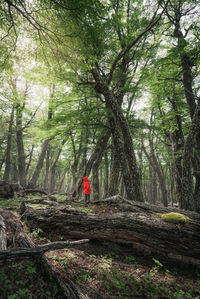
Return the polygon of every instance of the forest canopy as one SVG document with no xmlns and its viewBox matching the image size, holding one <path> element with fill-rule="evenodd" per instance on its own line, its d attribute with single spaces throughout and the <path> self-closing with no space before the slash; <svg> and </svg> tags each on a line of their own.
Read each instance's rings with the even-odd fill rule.
<svg viewBox="0 0 200 299">
<path fill-rule="evenodd" d="M 81 187 L 83 176 L 87 175 L 91 182 L 93 201 L 119 194 L 128 200 L 165 205 L 177 205 L 183 209 L 200 212 L 200 101 L 199 97 L 200 43 L 199 33 L 200 25 L 200 3 L 196 0 L 145 0 L 141 1 L 121 0 L 48 0 L 43 1 L 19 0 L 0 1 L 0 125 L 0 179 L 6 183 L 19 184 L 24 188 L 40 189 L 50 193 L 62 193 L 77 199 L 83 195 Z"/>
</svg>

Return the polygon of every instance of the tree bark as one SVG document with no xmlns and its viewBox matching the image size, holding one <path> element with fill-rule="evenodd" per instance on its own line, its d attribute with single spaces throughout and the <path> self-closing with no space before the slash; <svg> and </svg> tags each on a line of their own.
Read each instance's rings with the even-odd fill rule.
<svg viewBox="0 0 200 299">
<path fill-rule="evenodd" d="M 8 133 L 7 141 L 6 152 L 5 165 L 5 169 L 4 173 L 3 180 L 9 183 L 10 176 L 11 160 L 11 145 L 13 129 L 14 111 L 14 107 L 12 107 L 12 109 L 10 117 Z"/>
<path fill-rule="evenodd" d="M 50 168 L 50 183 L 49 190 L 50 188 L 50 193 L 53 193 L 55 188 L 56 180 L 55 176 L 56 170 L 56 166 L 59 159 L 60 155 L 61 154 L 63 145 L 66 143 L 66 139 L 62 141 L 61 146 L 58 151 L 52 164 Z"/>
<path fill-rule="evenodd" d="M 32 229 L 39 227 L 46 233 L 54 231 L 55 235 L 58 233 L 70 238 L 84 238 L 104 240 L 130 245 L 133 249 L 141 251 L 140 253 L 153 255 L 157 254 L 167 258 L 176 258 L 178 255 L 184 261 L 193 263 L 200 266 L 200 261 L 199 257 L 200 249 L 199 237 L 200 231 L 200 224 L 199 226 L 200 215 L 190 212 L 181 211 L 176 209 L 162 208 L 156 206 L 140 203 L 135 203 L 131 201 L 132 205 L 129 205 L 130 201 L 121 205 L 122 211 L 111 214 L 103 215 L 87 214 L 79 212 L 73 208 L 47 209 L 49 210 L 30 211 L 28 210 L 25 214 L 28 224 Z M 167 213 L 171 211 L 182 213 L 190 217 L 190 220 L 184 224 L 178 224 L 168 223 L 162 220 L 156 213 L 161 211 Z"/>
<path fill-rule="evenodd" d="M 108 196 L 113 196 L 119 193 L 119 182 L 120 164 L 119 157 L 112 141 L 111 154 L 111 158 L 110 173 L 109 188 L 108 192 Z"/>
<path fill-rule="evenodd" d="M 7 246 L 7 238 L 6 229 L 3 217 L 0 214 L 0 251 L 5 250 L 6 250 Z"/>
<path fill-rule="evenodd" d="M 25 157 L 24 144 L 23 137 L 22 118 L 22 114 L 24 107 L 24 105 L 18 104 L 16 106 L 16 139 L 17 143 L 18 159 L 18 164 L 19 180 L 20 184 L 24 187 L 26 186 L 26 167 Z"/>
<path fill-rule="evenodd" d="M 151 151 L 151 155 L 148 154 L 146 149 L 143 144 L 143 149 L 146 156 L 151 166 L 157 174 L 158 180 L 160 185 L 162 196 L 162 201 L 165 207 L 169 206 L 168 205 L 167 194 L 167 190 L 164 177 L 163 178 L 162 170 L 157 160 L 157 158 L 154 152 L 154 150 L 150 141 Z"/>
<path fill-rule="evenodd" d="M 99 138 L 93 151 L 93 152 L 88 161 L 85 168 L 80 176 L 80 178 L 75 189 L 72 194 L 72 198 L 77 198 L 80 196 L 83 180 L 84 175 L 89 176 L 90 173 L 94 162 L 100 157 L 102 156 L 104 152 L 107 145 L 107 143 L 110 137 L 110 131 L 105 131 Z"/>
<path fill-rule="evenodd" d="M 105 167 L 104 178 L 104 186 L 103 191 L 102 193 L 104 198 L 106 198 L 108 195 L 108 187 L 109 183 L 108 185 L 109 175 L 109 168 L 108 155 L 107 151 L 105 151 L 104 156 L 104 163 Z"/>
<path fill-rule="evenodd" d="M 44 141 L 42 147 L 41 152 L 39 157 L 38 162 L 36 166 L 35 170 L 31 179 L 29 183 L 28 184 L 27 188 L 35 188 L 37 183 L 37 181 L 39 177 L 41 170 L 42 169 L 45 156 L 48 145 L 51 139 L 48 139 Z"/>
</svg>

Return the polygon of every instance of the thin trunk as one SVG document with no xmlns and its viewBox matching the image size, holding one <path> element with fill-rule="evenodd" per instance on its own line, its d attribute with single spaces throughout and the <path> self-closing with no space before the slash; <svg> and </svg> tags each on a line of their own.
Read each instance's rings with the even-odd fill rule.
<svg viewBox="0 0 200 299">
<path fill-rule="evenodd" d="M 107 145 L 107 143 L 110 137 L 110 131 L 105 131 L 102 135 L 98 140 L 91 156 L 86 165 L 85 170 L 84 168 L 81 175 L 80 173 L 80 178 L 76 186 L 76 189 L 73 191 L 72 196 L 73 198 L 77 198 L 80 196 L 83 179 L 84 175 L 89 176 L 90 173 L 93 165 L 95 161 L 97 161 L 101 156 L 101 159 Z"/>
<path fill-rule="evenodd" d="M 32 160 L 34 148 L 34 145 L 32 145 L 31 150 L 29 156 L 29 160 L 27 164 L 26 170 L 26 174 L 28 174 L 28 173 Z"/>
<path fill-rule="evenodd" d="M 95 200 L 99 200 L 100 198 L 99 193 L 100 195 L 99 180 L 99 165 L 98 161 L 94 163 L 92 169 L 92 180 L 93 194 L 93 198 L 94 202 Z"/>
<path fill-rule="evenodd" d="M 22 114 L 24 107 L 24 105 L 18 104 L 16 106 L 16 139 L 17 143 L 18 161 L 18 165 L 19 179 L 20 183 L 24 188 L 26 185 L 26 167 L 25 158 L 24 145 L 23 138 L 22 119 Z"/>
<path fill-rule="evenodd" d="M 120 164 L 119 157 L 117 152 L 115 148 L 113 143 L 112 142 L 111 153 L 111 160 L 110 173 L 109 188 L 108 192 L 108 196 L 115 196 L 113 195 L 119 194 L 119 182 Z"/>
<path fill-rule="evenodd" d="M 62 174 L 61 177 L 58 189 L 58 193 L 60 193 L 64 192 L 65 186 L 64 188 L 64 184 L 66 176 L 67 169 L 65 169 Z"/>
<path fill-rule="evenodd" d="M 49 143 L 52 138 L 50 139 L 48 139 L 44 141 L 42 147 L 40 155 L 35 169 L 32 177 L 29 183 L 28 184 L 28 188 L 36 188 L 37 181 L 38 179 L 43 166 L 43 164 L 46 153 L 47 148 Z"/>
<path fill-rule="evenodd" d="M 56 178 L 55 180 L 56 166 L 58 161 L 61 153 L 62 152 L 62 148 L 65 143 L 66 143 L 66 140 L 67 139 L 63 140 L 61 144 L 61 148 L 59 149 L 55 158 L 51 166 L 50 173 L 50 191 L 52 194 L 55 188 L 55 186 Z"/>
<path fill-rule="evenodd" d="M 3 179 L 4 180 L 9 183 L 10 174 L 11 164 L 11 145 L 12 139 L 13 127 L 14 111 L 14 107 L 12 107 L 12 109 L 10 117 L 8 133 L 7 140 L 6 154 L 5 163 L 5 169 Z"/>
<path fill-rule="evenodd" d="M 108 195 L 108 186 L 109 174 L 109 170 L 108 155 L 106 150 L 104 154 L 105 167 L 104 182 L 104 191 L 103 196 L 105 199 Z"/>
<path fill-rule="evenodd" d="M 45 173 L 44 186 L 44 190 L 47 191 L 49 190 L 49 177 L 50 161 L 50 149 L 49 144 L 48 144 L 46 152 L 46 162 Z"/>
<path fill-rule="evenodd" d="M 152 145 L 152 141 L 150 141 L 151 153 L 151 155 L 148 154 L 143 144 L 143 149 L 146 156 L 151 166 L 157 174 L 158 179 L 160 186 L 162 194 L 162 201 L 164 205 L 164 206 L 168 206 L 167 193 L 167 191 L 165 181 L 163 177 L 162 171 L 155 154 Z"/>
</svg>

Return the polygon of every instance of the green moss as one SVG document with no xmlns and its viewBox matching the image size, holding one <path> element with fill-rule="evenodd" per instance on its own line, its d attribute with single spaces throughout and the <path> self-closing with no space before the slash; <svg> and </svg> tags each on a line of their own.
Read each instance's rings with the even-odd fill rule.
<svg viewBox="0 0 200 299">
<path fill-rule="evenodd" d="M 185 216 L 184 215 L 179 213 L 171 212 L 172 213 L 163 214 L 159 214 L 160 217 L 166 222 L 175 223 L 173 224 L 185 223 L 189 221 L 190 220 L 189 217 Z"/>
<path fill-rule="evenodd" d="M 93 212 L 92 208 L 78 206 L 77 205 L 76 209 L 81 212 L 84 213 L 89 213 Z"/>
</svg>

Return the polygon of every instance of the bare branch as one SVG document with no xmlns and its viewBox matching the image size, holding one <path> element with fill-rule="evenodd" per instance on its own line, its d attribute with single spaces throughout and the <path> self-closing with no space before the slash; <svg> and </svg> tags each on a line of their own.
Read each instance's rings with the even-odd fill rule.
<svg viewBox="0 0 200 299">
<path fill-rule="evenodd" d="M 87 243 L 91 240 L 87 239 L 82 239 L 84 240 L 74 241 L 59 241 L 46 244 L 31 248 L 22 248 L 3 250 L 0 251 L 0 259 L 6 259 L 13 258 L 21 256 L 26 256 L 35 255 L 49 251 L 53 250 L 62 249 L 79 245 L 86 243 Z"/>
</svg>

